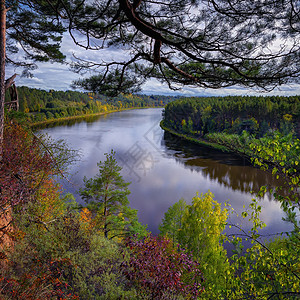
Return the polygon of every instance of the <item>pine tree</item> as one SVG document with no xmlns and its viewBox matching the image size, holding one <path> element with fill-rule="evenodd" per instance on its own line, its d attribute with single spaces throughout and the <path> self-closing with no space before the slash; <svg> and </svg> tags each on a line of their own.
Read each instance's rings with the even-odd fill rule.
<svg viewBox="0 0 300 300">
<path fill-rule="evenodd" d="M 92 211 L 94 219 L 96 220 L 97 225 L 103 232 L 105 237 L 110 239 L 126 235 L 128 233 L 136 233 L 145 234 L 145 227 L 140 224 L 137 219 L 137 210 L 129 208 L 129 202 L 127 197 L 130 193 L 128 186 L 130 183 L 125 182 L 120 173 L 122 169 L 117 163 L 115 157 L 115 153 L 112 149 L 111 152 L 106 154 L 106 160 L 97 164 L 99 168 L 99 173 L 93 178 L 88 179 L 84 177 L 85 188 L 80 189 L 80 196 L 86 201 L 88 209 Z"/>
</svg>

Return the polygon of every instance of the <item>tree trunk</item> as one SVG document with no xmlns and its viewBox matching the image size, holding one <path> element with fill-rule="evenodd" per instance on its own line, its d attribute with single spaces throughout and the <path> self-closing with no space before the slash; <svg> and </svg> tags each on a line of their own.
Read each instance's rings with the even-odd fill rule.
<svg viewBox="0 0 300 300">
<path fill-rule="evenodd" d="M 5 0 L 0 0 L 0 162 L 2 161 L 3 147 L 3 143 L 4 121 L 4 111 L 5 91 L 5 68 L 6 46 L 6 11 Z"/>
</svg>

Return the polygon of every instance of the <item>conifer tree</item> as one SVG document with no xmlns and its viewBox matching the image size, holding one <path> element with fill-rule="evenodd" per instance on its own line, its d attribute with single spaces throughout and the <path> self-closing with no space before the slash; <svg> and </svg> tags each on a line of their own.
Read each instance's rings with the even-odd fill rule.
<svg viewBox="0 0 300 300">
<path fill-rule="evenodd" d="M 64 5 L 65 13 L 68 17 L 68 31 L 77 45 L 85 49 L 99 50 L 105 48 L 113 50 L 117 48 L 126 51 L 126 55 L 121 55 L 111 60 L 101 58 L 89 61 L 86 57 L 78 57 L 78 63 L 73 68 L 80 73 L 92 69 L 96 71 L 92 77 L 84 78 L 74 82 L 77 86 L 103 93 L 110 94 L 127 91 L 133 91 L 149 78 L 155 78 L 167 84 L 172 89 L 187 85 L 208 88 L 218 88 L 236 85 L 271 90 L 278 85 L 291 82 L 299 82 L 299 46 L 299 4 L 297 0 L 255 0 L 251 1 L 245 0 L 236 1 L 228 0 L 167 0 L 163 1 L 145 0 L 114 0 L 88 1 L 70 0 L 71 6 Z M 57 6 L 61 5 L 65 0 L 56 0 Z"/>
<path fill-rule="evenodd" d="M 120 173 L 122 168 L 118 165 L 115 157 L 115 153 L 112 149 L 111 152 L 106 154 L 106 160 L 97 164 L 99 168 L 99 173 L 93 178 L 88 179 L 84 176 L 84 188 L 80 189 L 80 196 L 86 201 L 88 209 L 91 210 L 96 221 L 98 227 L 103 232 L 105 237 L 111 239 L 118 236 L 124 236 L 127 232 L 145 234 L 145 228 L 137 222 L 137 210 L 129 208 L 129 202 L 127 197 L 130 193 L 128 186 L 130 183 L 126 183 Z"/>
</svg>

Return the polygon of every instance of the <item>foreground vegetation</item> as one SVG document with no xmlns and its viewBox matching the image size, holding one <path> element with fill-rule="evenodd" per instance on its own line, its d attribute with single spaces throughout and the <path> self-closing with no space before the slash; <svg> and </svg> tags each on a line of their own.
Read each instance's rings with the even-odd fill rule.
<svg viewBox="0 0 300 300">
<path fill-rule="evenodd" d="M 240 135 L 236 135 L 236 141 L 248 138 L 247 149 L 251 150 L 253 161 L 259 167 L 270 170 L 274 175 L 284 178 L 286 194 L 281 193 L 280 188 L 270 191 L 268 187 L 263 187 L 247 209 L 242 213 L 242 217 L 252 221 L 252 229 L 247 233 L 240 227 L 240 233 L 232 237 L 223 233 L 226 226 L 238 226 L 229 222 L 229 214 L 235 211 L 228 205 L 222 208 L 210 191 L 204 194 L 196 194 L 189 206 L 183 198 L 168 209 L 160 226 L 160 237 L 152 236 L 138 221 L 136 211 L 130 208 L 127 197 L 130 192 L 130 185 L 123 180 L 113 152 L 107 153 L 105 161 L 98 163 L 99 173 L 93 178 L 85 178 L 83 187 L 79 192 L 86 205 L 80 206 L 76 204 L 72 195 L 63 193 L 54 178 L 66 174 L 68 165 L 78 158 L 63 142 L 55 143 L 45 136 L 37 136 L 11 118 L 5 125 L 3 163 L 0 170 L 1 193 L 0 204 L 1 223 L 0 258 L 0 299 L 214 299 L 298 299 L 300 295 L 300 268 L 299 195 L 300 182 L 299 167 L 299 152 L 300 142 L 292 133 L 285 135 L 270 132 L 260 139 L 245 130 Z M 261 239 L 260 230 L 264 226 L 259 217 L 262 208 L 259 199 L 269 191 L 282 205 L 287 221 L 293 225 L 293 231 L 274 236 L 272 240 Z M 230 243 L 234 250 L 231 256 L 224 248 L 224 243 Z M 251 247 L 243 250 L 243 240 L 251 240 Z M 227 143 L 235 147 L 233 140 Z"/>
</svg>

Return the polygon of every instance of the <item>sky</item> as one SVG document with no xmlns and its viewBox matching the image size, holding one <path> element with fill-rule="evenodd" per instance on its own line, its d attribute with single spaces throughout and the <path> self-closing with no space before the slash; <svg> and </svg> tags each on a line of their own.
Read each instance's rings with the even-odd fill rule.
<svg viewBox="0 0 300 300">
<path fill-rule="evenodd" d="M 283 86 L 269 93 L 235 86 L 216 90 L 212 89 L 196 88 L 187 86 L 178 91 L 173 91 L 168 88 L 167 84 L 162 84 L 158 81 L 153 79 L 146 82 L 142 87 L 142 93 L 145 94 L 168 95 L 199 96 L 216 96 L 239 95 L 268 95 L 272 94 L 289 96 L 296 95 L 300 95 L 300 85 L 295 85 Z M 81 78 L 80 75 L 75 73 L 70 70 L 70 65 L 46 62 L 48 63 L 39 63 L 37 69 L 32 72 L 34 76 L 31 78 L 17 76 L 16 81 L 17 86 L 26 86 L 41 89 L 48 90 L 52 89 L 57 90 L 71 90 L 71 86 L 72 81 Z M 65 35 L 61 46 L 62 51 L 66 56 L 68 64 L 74 60 L 73 53 L 78 57 L 88 60 L 90 59 L 98 62 L 102 60 L 110 61 L 117 58 L 119 60 L 124 54 L 121 53 L 120 49 L 110 50 L 105 49 L 94 51 L 88 51 L 75 45 L 72 40 L 68 35 Z M 15 73 L 21 74 L 22 70 L 13 68 L 12 66 L 8 66 L 6 70 L 6 79 Z M 22 51 L 17 55 L 22 56 Z"/>
</svg>

